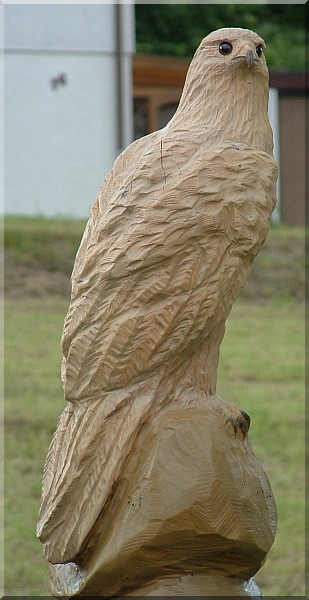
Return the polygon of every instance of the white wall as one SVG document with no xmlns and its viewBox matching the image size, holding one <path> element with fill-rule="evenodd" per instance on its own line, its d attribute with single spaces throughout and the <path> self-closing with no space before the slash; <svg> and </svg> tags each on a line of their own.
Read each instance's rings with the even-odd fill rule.
<svg viewBox="0 0 309 600">
<path fill-rule="evenodd" d="M 274 88 L 269 88 L 269 103 L 268 112 L 269 120 L 273 130 L 274 146 L 274 156 L 278 164 L 278 168 L 277 199 L 277 204 L 271 218 L 272 222 L 277 223 L 281 222 L 281 214 L 280 179 L 280 135 L 279 112 L 279 94 L 278 89 Z"/>
<path fill-rule="evenodd" d="M 5 5 L 5 212 L 10 214 L 45 215 L 49 216 L 62 215 L 77 217 L 87 217 L 96 195 L 119 150 L 119 140 L 117 136 L 117 78 L 115 5 Z M 132 141 L 132 82 L 127 72 L 131 72 L 131 55 L 134 50 L 134 41 L 132 20 L 133 5 L 126 5 L 122 9 L 126 22 L 123 26 L 123 38 L 121 46 L 124 81 L 122 103 L 125 121 L 126 143 Z M 52 88 L 50 80 L 62 73 L 66 74 L 67 84 Z"/>
<path fill-rule="evenodd" d="M 6 4 L 4 8 L 5 26 L 5 49 L 12 49 L 16 48 L 27 50 L 31 49 L 40 50 L 75 50 L 112 52 L 114 48 L 114 5 L 60 4 Z"/>
</svg>

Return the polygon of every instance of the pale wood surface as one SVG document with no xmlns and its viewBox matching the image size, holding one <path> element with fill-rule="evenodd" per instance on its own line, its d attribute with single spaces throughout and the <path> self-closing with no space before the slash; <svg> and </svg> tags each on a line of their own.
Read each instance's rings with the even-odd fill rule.
<svg viewBox="0 0 309 600">
<path fill-rule="evenodd" d="M 38 532 L 47 560 L 59 565 L 51 568 L 50 582 L 53 595 L 94 594 L 107 596 L 138 588 L 160 578 L 190 572 L 200 574 L 216 567 L 245 580 L 258 570 L 274 539 L 276 510 L 265 474 L 252 453 L 243 415 L 216 395 L 217 364 L 227 316 L 249 273 L 251 264 L 267 235 L 269 218 L 276 202 L 277 166 L 272 154 L 272 134 L 267 115 L 268 75 L 264 56 L 258 57 L 254 49 L 264 41 L 249 30 L 230 29 L 212 33 L 203 40 L 190 66 L 179 108 L 167 127 L 131 144 L 118 158 L 98 194 L 76 258 L 72 279 L 72 299 L 64 325 L 62 381 L 68 404 L 61 417 L 46 460 Z M 218 50 L 221 41 L 228 40 L 233 44 L 233 53 L 223 57 Z M 251 49 L 256 62 L 249 69 L 245 56 Z"/>
<path fill-rule="evenodd" d="M 174 406 L 162 412 L 159 418 L 150 420 L 144 424 L 137 438 L 112 500 L 106 508 L 104 518 L 98 521 L 88 542 L 87 549 L 78 561 L 79 571 L 73 571 L 85 596 L 99 594 L 101 589 L 109 596 L 132 589 L 136 591 L 139 585 L 173 573 L 206 575 L 215 570 L 219 570 L 219 581 L 228 575 L 235 577 L 238 587 L 242 578 L 246 580 L 259 569 L 273 541 L 276 522 L 276 510 L 268 480 L 252 450 L 248 435 L 244 435 L 240 427 L 236 429 L 230 417 L 241 418 L 240 411 L 217 396 L 207 397 L 201 392 L 194 406 L 180 407 Z M 59 571 L 58 567 L 50 569 L 52 581 L 57 581 Z M 187 586 L 197 585 L 196 579 L 188 579 Z"/>
</svg>

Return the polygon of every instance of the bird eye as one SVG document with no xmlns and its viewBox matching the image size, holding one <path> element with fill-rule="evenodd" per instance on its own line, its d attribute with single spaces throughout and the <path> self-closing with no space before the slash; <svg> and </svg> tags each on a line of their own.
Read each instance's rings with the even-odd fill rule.
<svg viewBox="0 0 309 600">
<path fill-rule="evenodd" d="M 256 52 L 259 58 L 262 55 L 263 49 L 262 45 L 258 45 L 256 48 Z"/>
<path fill-rule="evenodd" d="M 222 42 L 219 48 L 220 53 L 223 55 L 227 55 L 231 53 L 233 48 L 233 46 L 228 42 Z"/>
</svg>

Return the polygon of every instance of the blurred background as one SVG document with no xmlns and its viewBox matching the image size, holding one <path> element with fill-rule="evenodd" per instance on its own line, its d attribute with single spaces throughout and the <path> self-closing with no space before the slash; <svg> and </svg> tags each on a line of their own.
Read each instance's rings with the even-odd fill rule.
<svg viewBox="0 0 309 600">
<path fill-rule="evenodd" d="M 89 4 L 72 5 L 68 4 L 9 4 L 4 6 L 5 20 L 5 213 L 10 214 L 87 217 L 97 191 L 119 152 L 134 139 L 164 126 L 172 116 L 178 104 L 190 59 L 203 37 L 213 30 L 225 26 L 239 26 L 256 30 L 267 42 L 266 56 L 270 71 L 270 118 L 274 132 L 276 157 L 280 165 L 279 200 L 274 219 L 290 225 L 303 225 L 305 216 L 305 106 L 308 101 L 305 73 L 305 5 L 297 4 Z"/>
<path fill-rule="evenodd" d="M 304 342 L 305 108 L 309 105 L 306 72 L 305 4 L 4 4 L 5 58 L 5 213 L 4 217 L 5 281 L 5 595 L 10 596 L 47 596 L 47 565 L 35 532 L 40 500 L 43 465 L 53 433 L 65 404 L 60 381 L 61 331 L 70 296 L 70 276 L 75 256 L 93 201 L 117 155 L 133 140 L 165 125 L 177 107 L 189 62 L 202 38 L 217 27 L 236 26 L 253 29 L 265 39 L 270 78 L 269 117 L 274 130 L 275 152 L 280 168 L 277 206 L 266 242 L 255 260 L 252 271 L 228 319 L 219 361 L 218 394 L 251 415 L 250 437 L 255 451 L 270 478 L 278 508 L 279 518 L 277 536 L 266 563 L 255 578 L 266 596 L 305 596 L 304 535 Z"/>
</svg>

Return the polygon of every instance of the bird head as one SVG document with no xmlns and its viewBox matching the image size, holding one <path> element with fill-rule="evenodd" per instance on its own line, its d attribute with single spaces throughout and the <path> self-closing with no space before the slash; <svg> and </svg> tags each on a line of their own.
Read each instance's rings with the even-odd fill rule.
<svg viewBox="0 0 309 600">
<path fill-rule="evenodd" d="M 264 55 L 265 43 L 263 39 L 256 33 L 247 29 L 235 28 L 224 28 L 213 32 L 204 38 L 199 48 L 200 52 L 204 55 L 209 65 L 213 65 L 221 70 L 225 67 L 231 69 L 234 64 L 237 67 L 241 67 L 250 69 L 254 68 L 263 72 L 267 72 L 266 60 Z"/>
<path fill-rule="evenodd" d="M 182 128 L 184 123 L 192 129 L 203 132 L 209 143 L 217 143 L 220 138 L 242 142 L 272 154 L 273 143 L 272 132 L 268 119 L 268 92 L 269 76 L 264 52 L 265 42 L 258 34 L 248 29 L 236 28 L 222 28 L 211 33 L 203 39 L 194 56 L 188 71 L 178 110 L 170 123 L 174 127 Z"/>
<path fill-rule="evenodd" d="M 235 85 L 240 89 L 243 84 L 254 81 L 259 87 L 260 91 L 262 87 L 268 98 L 268 70 L 264 54 L 265 42 L 260 36 L 251 30 L 239 28 L 222 28 L 211 33 L 203 39 L 195 53 L 188 71 L 184 88 L 182 101 L 187 99 L 191 102 L 191 97 L 197 93 L 206 94 L 210 101 L 216 103 L 217 99 L 213 97 L 217 95 L 219 90 L 230 95 L 237 96 Z"/>
</svg>

